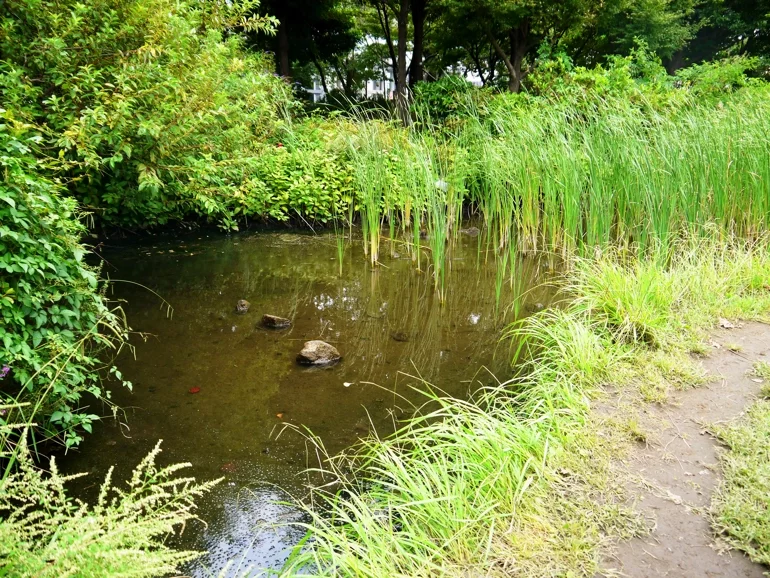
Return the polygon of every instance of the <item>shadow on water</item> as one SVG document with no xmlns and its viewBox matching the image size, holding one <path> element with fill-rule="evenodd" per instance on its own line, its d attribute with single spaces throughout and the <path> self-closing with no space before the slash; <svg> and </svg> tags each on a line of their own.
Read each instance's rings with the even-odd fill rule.
<svg viewBox="0 0 770 578">
<path fill-rule="evenodd" d="M 298 513 L 275 502 L 304 493 L 303 469 L 316 463 L 298 434 L 277 435 L 283 422 L 305 426 L 321 437 L 332 454 L 348 446 L 374 427 L 381 436 L 393 430 L 396 420 L 410 415 L 406 399 L 419 404 L 421 398 L 409 389 L 418 374 L 450 395 L 464 397 L 475 387 L 507 372 L 508 349 L 497 345 L 501 330 L 513 315 L 497 305 L 512 302 L 512 290 L 525 291 L 523 311 L 549 301 L 548 270 L 539 259 L 524 259 L 516 271 L 516 282 L 501 286 L 493 259 L 486 260 L 476 237 L 462 236 L 448 248 L 444 305 L 438 300 L 430 275 L 418 272 L 408 255 L 388 254 L 380 267 L 372 270 L 355 240 L 346 248 L 341 273 L 335 237 L 264 233 L 212 238 L 200 237 L 105 249 L 109 277 L 139 283 L 157 292 L 174 307 L 170 319 L 154 294 L 134 284 L 114 283 L 115 297 L 125 301 L 124 307 L 134 331 L 135 358 L 126 351 L 117 362 L 125 377 L 133 382 L 133 394 L 113 386 L 113 399 L 123 410 L 118 421 L 106 419 L 79 451 L 61 461 L 66 472 L 88 471 L 91 486 L 76 488 L 85 497 L 91 496 L 108 467 L 117 463 L 116 480 L 124 476 L 162 438 L 165 460 L 192 462 L 191 473 L 201 480 L 224 476 L 225 480 L 199 507 L 204 523 L 186 528 L 181 545 L 208 550 L 209 555 L 187 571 L 194 576 L 214 575 L 228 559 L 236 558 L 260 568 L 279 566 L 299 536 L 270 524 L 294 519 Z M 322 339 L 335 345 L 343 355 L 342 363 L 327 369 L 307 369 L 294 361 L 305 340 Z M 263 312 L 291 318 L 292 327 L 281 332 L 260 327 Z M 244 316 L 235 312 L 238 299 L 248 299 L 251 308 Z"/>
</svg>

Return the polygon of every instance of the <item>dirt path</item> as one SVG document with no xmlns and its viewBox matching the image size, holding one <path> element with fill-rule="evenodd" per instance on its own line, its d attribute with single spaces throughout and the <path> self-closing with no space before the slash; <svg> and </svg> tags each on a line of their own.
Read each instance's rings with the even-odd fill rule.
<svg viewBox="0 0 770 578">
<path fill-rule="evenodd" d="M 668 404 L 647 406 L 640 420 L 640 427 L 653 435 L 646 446 L 641 446 L 630 455 L 627 467 L 642 482 L 632 490 L 638 501 L 637 507 L 656 524 L 651 534 L 620 544 L 614 558 L 605 563 L 605 576 L 619 575 L 634 578 L 660 577 L 664 576 L 688 578 L 718 577 L 731 578 L 760 578 L 770 569 L 753 563 L 739 551 L 725 551 L 714 538 L 706 515 L 713 491 L 719 479 L 718 451 L 719 443 L 704 430 L 707 425 L 735 419 L 750 404 L 761 387 L 746 374 L 756 360 L 770 360 L 770 325 L 747 324 L 741 327 L 721 330 L 713 336 L 713 341 L 722 346 L 702 363 L 709 372 L 717 377 L 715 381 L 695 389 L 673 393 Z M 740 351 L 731 352 L 725 346 L 740 345 Z"/>
</svg>

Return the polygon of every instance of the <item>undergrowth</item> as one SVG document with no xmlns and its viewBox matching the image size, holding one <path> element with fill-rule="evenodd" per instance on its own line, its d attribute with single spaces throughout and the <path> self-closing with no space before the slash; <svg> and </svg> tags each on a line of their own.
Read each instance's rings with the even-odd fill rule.
<svg viewBox="0 0 770 578">
<path fill-rule="evenodd" d="M 221 480 L 200 483 L 179 473 L 189 464 L 159 465 L 160 443 L 139 463 L 127 483 L 119 484 L 113 481 L 111 467 L 103 480 L 95 503 L 89 504 L 73 497 L 68 491 L 70 482 L 87 474 L 64 475 L 59 472 L 55 458 L 44 459 L 30 434 L 36 415 L 45 404 L 45 396 L 53 395 L 54 383 L 44 388 L 35 404 L 27 403 L 0 404 L 0 546 L 0 576 L 52 578 L 101 578 L 105 576 L 131 578 L 166 576 L 177 571 L 180 565 L 198 557 L 203 553 L 173 548 L 167 539 L 182 531 L 187 522 L 195 519 L 195 501 Z M 64 355 L 54 366 L 54 375 L 66 369 L 70 356 Z M 7 368 L 0 371 L 0 387 L 8 372 Z"/>
<path fill-rule="evenodd" d="M 47 471 L 36 466 L 25 443 L 20 444 L 15 454 L 17 469 L 0 480 L 0 575 L 17 576 L 99 578 L 103 576 L 133 578 L 163 576 L 176 571 L 181 564 L 197 558 L 202 553 L 173 549 L 165 541 L 187 522 L 194 518 L 194 500 L 210 490 L 217 481 L 198 484 L 192 477 L 178 477 L 178 472 L 190 464 L 178 464 L 162 467 L 155 463 L 160 451 L 160 441 L 136 468 L 126 485 L 113 484 L 111 468 L 102 484 L 96 504 L 89 505 L 68 495 L 67 483 L 82 475 L 61 475 L 52 457 Z"/>
</svg>

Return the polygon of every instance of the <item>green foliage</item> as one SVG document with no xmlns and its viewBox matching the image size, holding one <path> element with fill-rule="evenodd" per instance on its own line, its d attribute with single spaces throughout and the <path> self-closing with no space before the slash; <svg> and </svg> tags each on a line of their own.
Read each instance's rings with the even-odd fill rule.
<svg viewBox="0 0 770 578">
<path fill-rule="evenodd" d="M 1 363 L 10 367 L 10 373 L 3 379 L 0 403 L 7 402 L 13 394 L 17 400 L 31 402 L 45 437 L 62 436 L 67 447 L 78 444 L 81 430 L 89 431 L 96 416 L 80 409 L 81 399 L 86 392 L 100 399 L 105 394 L 95 371 L 103 365 L 97 358 L 100 352 L 117 347 L 125 336 L 125 328 L 117 311 L 111 310 L 101 294 L 97 271 L 83 261 L 88 250 L 78 241 L 85 228 L 79 223 L 75 201 L 62 196 L 59 185 L 41 175 L 35 153 L 42 138 L 32 127 L 13 120 L 9 111 L 0 111 L 0 167 L 2 174 L 0 185 L 0 340 L 2 346 Z M 0 418 L 0 426 L 13 415 Z"/>
<path fill-rule="evenodd" d="M 677 76 L 695 95 L 718 97 L 743 87 L 759 84 L 759 80 L 747 77 L 746 72 L 759 67 L 759 59 L 754 57 L 739 56 L 726 59 L 691 66 L 678 71 Z"/>
<path fill-rule="evenodd" d="M 645 43 L 641 42 L 626 56 L 610 56 L 606 63 L 589 68 L 574 65 L 572 59 L 563 52 L 553 54 L 547 45 L 541 46 L 536 69 L 528 78 L 528 85 L 532 93 L 561 101 L 581 103 L 587 100 L 589 105 L 595 105 L 597 99 L 609 97 L 635 101 L 645 100 L 655 104 L 677 98 L 677 92 L 673 90 L 673 79 L 668 76 L 658 57 L 651 52 Z"/>
<path fill-rule="evenodd" d="M 479 393 L 474 400 L 467 402 L 426 393 L 426 407 L 437 408 L 412 418 L 393 435 L 384 439 L 372 437 L 344 454 L 324 460 L 321 472 L 326 484 L 313 490 L 313 508 L 303 505 L 311 522 L 298 524 L 307 530 L 307 540 L 298 546 L 279 575 L 284 576 L 387 577 L 463 576 L 483 568 L 486 575 L 503 578 L 514 567 L 520 576 L 592 575 L 598 568 L 595 550 L 605 535 L 633 534 L 639 526 L 631 510 L 616 505 L 620 490 L 609 479 L 609 454 L 598 439 L 581 428 L 586 405 L 584 396 L 552 396 L 553 405 L 538 399 L 530 381 L 508 383 Z M 319 455 L 325 455 L 320 439 L 309 437 Z M 521 386 L 521 395 L 511 395 L 511 389 Z"/>
<path fill-rule="evenodd" d="M 269 72 L 265 57 L 244 53 L 238 30 L 262 30 L 272 27 L 273 21 L 246 16 L 257 7 L 255 2 L 180 3 L 169 0 L 101 0 L 89 2 L 34 0 L 11 0 L 0 8 L 0 51 L 4 58 L 0 72 L 0 90 L 8 109 L 45 127 L 48 146 L 60 162 L 51 169 L 69 173 L 68 189 L 107 222 L 146 226 L 194 215 L 233 227 L 232 208 L 249 191 L 248 175 L 263 145 L 283 123 L 284 109 L 292 104 L 287 86 Z"/>
<path fill-rule="evenodd" d="M 590 60 L 603 60 L 608 56 L 628 54 L 641 39 L 655 54 L 663 58 L 670 58 L 674 53 L 687 45 L 693 38 L 701 23 L 692 17 L 697 2 L 693 0 L 616 0 L 603 3 L 601 9 L 596 11 L 594 26 L 589 27 L 571 42 L 575 45 L 583 43 L 582 56 Z"/>
<path fill-rule="evenodd" d="M 321 121 L 309 120 L 300 124 L 287 124 L 281 136 L 283 140 L 264 150 L 258 160 L 252 164 L 246 184 L 248 193 L 238 198 L 238 204 L 231 205 L 231 213 L 235 216 L 266 216 L 276 220 L 301 219 L 326 223 L 337 215 L 346 213 L 354 195 L 353 180 L 344 152 L 344 143 L 341 138 L 346 130 L 345 123 L 333 124 Z"/>
<path fill-rule="evenodd" d="M 751 406 L 744 417 L 734 423 L 718 427 L 716 432 L 722 442 L 730 449 L 721 456 L 724 478 L 712 502 L 712 522 L 715 529 L 724 534 L 731 545 L 745 552 L 757 563 L 770 564 L 770 509 L 767 498 L 770 493 L 770 401 L 761 400 Z"/>
<path fill-rule="evenodd" d="M 462 77 L 454 75 L 447 75 L 434 82 L 420 82 L 415 85 L 412 106 L 415 115 L 419 118 L 423 118 L 430 122 L 444 122 L 451 116 L 456 115 L 467 109 L 467 103 L 469 96 L 475 92 L 473 85 Z"/>
<path fill-rule="evenodd" d="M 167 537 L 194 518 L 194 500 L 210 490 L 218 481 L 198 484 L 191 477 L 178 477 L 178 472 L 189 464 L 161 467 L 156 464 L 160 443 L 142 460 L 125 486 L 113 485 L 111 469 L 101 486 L 98 499 L 93 507 L 73 498 L 67 492 L 67 483 L 83 475 L 60 475 L 53 457 L 46 472 L 35 465 L 26 444 L 27 435 L 24 431 L 12 452 L 17 470 L 0 478 L 0 575 L 16 576 L 92 578 L 113 577 L 136 578 L 163 576 L 177 572 L 180 565 L 199 556 L 198 552 L 174 550 L 165 543 Z M 11 438 L 9 427 L 0 425 L 0 448 L 6 449 Z"/>
</svg>

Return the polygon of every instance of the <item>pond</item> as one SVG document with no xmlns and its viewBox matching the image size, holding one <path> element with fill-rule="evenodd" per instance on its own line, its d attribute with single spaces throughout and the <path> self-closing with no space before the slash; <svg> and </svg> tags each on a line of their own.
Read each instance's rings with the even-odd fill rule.
<svg viewBox="0 0 770 578">
<path fill-rule="evenodd" d="M 187 526 L 180 545 L 210 552 L 186 571 L 193 576 L 216 575 L 228 560 L 262 569 L 279 566 L 302 534 L 284 523 L 299 519 L 298 510 L 278 502 L 305 495 L 307 482 L 302 470 L 319 462 L 298 432 L 284 429 L 286 423 L 308 429 L 321 438 L 330 453 L 336 453 L 372 431 L 385 436 L 424 399 L 411 388 L 428 383 L 452 396 L 466 397 L 472 389 L 510 374 L 508 345 L 500 342 L 501 332 L 514 316 L 508 305 L 515 291 L 521 294 L 522 311 L 537 309 L 550 300 L 550 268 L 542 258 L 521 259 L 514 282 L 498 274 L 498 267 L 474 228 L 447 247 L 445 300 L 438 300 L 426 258 L 421 273 L 406 252 L 383 241 L 380 266 L 370 267 L 358 240 L 349 241 L 340 263 L 335 236 L 306 233 L 266 232 L 223 236 L 200 234 L 103 248 L 104 272 L 114 281 L 112 297 L 121 300 L 133 331 L 130 348 L 123 351 L 116 362 L 133 387 L 133 393 L 112 384 L 112 399 L 121 409 L 113 420 L 109 408 L 99 408 L 107 416 L 79 450 L 60 460 L 66 472 L 90 471 L 86 483 L 75 489 L 83 497 L 92 497 L 109 466 L 116 465 L 116 479 L 124 479 L 160 438 L 163 442 L 162 462 L 191 462 L 190 472 L 199 480 L 226 478 L 199 506 L 202 522 Z M 324 369 L 302 367 L 295 360 L 305 341 L 319 338 L 337 347 L 344 358 L 338 365 Z M 276 331 L 260 326 L 263 313 L 291 318 L 291 328 Z M 236 303 L 243 298 L 251 303 L 247 314 L 236 313 Z"/>
</svg>

